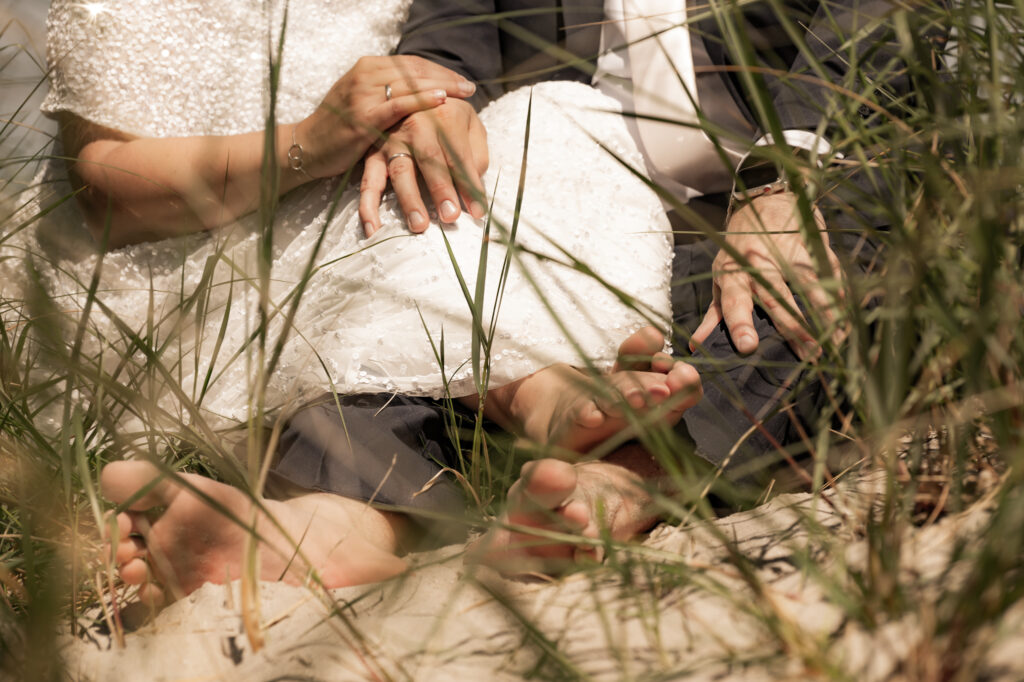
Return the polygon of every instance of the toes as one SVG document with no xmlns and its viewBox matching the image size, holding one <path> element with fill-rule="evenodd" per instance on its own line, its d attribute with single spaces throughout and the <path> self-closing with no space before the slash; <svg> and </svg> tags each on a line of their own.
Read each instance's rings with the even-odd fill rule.
<svg viewBox="0 0 1024 682">
<path fill-rule="evenodd" d="M 585 507 L 581 508 L 575 502 L 564 504 L 574 491 L 577 484 L 576 468 L 569 463 L 552 459 L 544 459 L 525 463 L 520 478 L 510 490 L 504 522 L 509 526 L 565 533 L 578 533 L 589 524 L 589 516 Z M 513 530 L 504 530 L 493 535 L 487 552 L 490 563 L 502 562 L 521 557 L 544 559 L 572 559 L 574 545 L 550 540 L 533 533 Z"/>
<path fill-rule="evenodd" d="M 606 413 L 600 409 L 598 405 L 592 401 L 588 401 L 585 405 L 580 408 L 575 417 L 575 423 L 582 428 L 591 429 L 596 429 L 603 425 L 606 419 Z"/>
<path fill-rule="evenodd" d="M 700 375 L 696 368 L 686 363 L 678 362 L 666 376 L 666 384 L 673 395 L 684 396 L 675 410 L 681 412 L 694 406 L 703 396 L 703 390 Z"/>
<path fill-rule="evenodd" d="M 130 560 L 120 566 L 119 574 L 123 582 L 130 585 L 140 585 L 149 581 L 150 576 L 148 563 L 142 557 L 138 557 Z"/>
<path fill-rule="evenodd" d="M 664 336 L 656 327 L 648 326 L 639 330 L 625 340 L 618 349 L 618 358 L 615 369 L 629 369 L 644 370 L 649 367 L 652 356 L 662 350 L 665 342 Z"/>
<path fill-rule="evenodd" d="M 116 564 L 122 567 L 134 559 L 145 557 L 146 551 L 145 543 L 139 538 L 134 536 L 127 536 L 124 540 L 120 541 L 115 548 L 114 559 Z"/>
<path fill-rule="evenodd" d="M 164 590 L 157 584 L 152 582 L 148 582 L 139 587 L 138 596 L 140 602 L 149 606 L 156 607 L 162 606 L 166 601 L 166 596 Z"/>
<path fill-rule="evenodd" d="M 624 401 L 630 408 L 637 410 L 654 405 L 659 404 L 672 393 L 664 374 L 649 372 L 620 372 L 612 375 L 611 380 L 613 386 Z M 605 408 L 610 413 L 616 414 L 615 405 L 611 405 Z"/>
<path fill-rule="evenodd" d="M 563 523 L 568 527 L 581 534 L 585 537 L 597 537 L 596 526 L 594 523 L 590 507 L 585 501 L 577 499 L 569 502 L 564 505 L 558 510 L 558 514 Z"/>
<path fill-rule="evenodd" d="M 662 352 L 658 352 L 653 355 L 651 359 L 651 371 L 662 374 L 668 374 L 674 367 L 678 363 L 677 359 L 666 353 Z"/>
<path fill-rule="evenodd" d="M 540 510 L 552 510 L 562 505 L 576 487 L 577 475 L 575 467 L 570 463 L 553 459 L 542 459 L 526 463 L 522 468 L 520 478 L 509 491 L 508 502 L 510 513 L 530 513 Z"/>
<path fill-rule="evenodd" d="M 122 504 L 132 500 L 129 508 L 133 510 L 143 510 L 168 505 L 182 489 L 152 463 L 141 461 L 121 461 L 111 463 L 105 466 L 101 474 L 101 489 L 106 498 L 117 504 Z M 140 491 L 145 491 L 138 499 L 134 499 Z"/>
</svg>

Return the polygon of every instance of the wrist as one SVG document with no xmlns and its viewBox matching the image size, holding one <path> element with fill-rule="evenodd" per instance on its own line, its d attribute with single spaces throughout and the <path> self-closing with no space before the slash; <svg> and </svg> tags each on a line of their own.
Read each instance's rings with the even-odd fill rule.
<svg viewBox="0 0 1024 682">
<path fill-rule="evenodd" d="M 793 191 L 787 190 L 759 196 L 742 201 L 733 201 L 730 205 L 726 226 L 726 232 L 734 232 L 742 234 L 784 232 L 792 231 L 797 229 L 794 219 L 798 214 L 797 196 Z"/>
<path fill-rule="evenodd" d="M 771 135 L 766 135 L 757 142 L 752 150 L 741 160 L 736 172 L 730 203 L 734 209 L 757 198 L 785 192 L 800 191 L 815 201 L 822 185 L 821 181 L 826 159 L 833 158 L 843 158 L 824 139 L 808 131 L 788 130 L 783 132 L 783 144 L 776 145 Z"/>
<path fill-rule="evenodd" d="M 282 181 L 290 187 L 295 187 L 310 181 L 317 179 L 313 171 L 313 158 L 310 145 L 303 133 L 305 132 L 304 122 L 278 127 L 278 161 L 282 176 Z"/>
</svg>

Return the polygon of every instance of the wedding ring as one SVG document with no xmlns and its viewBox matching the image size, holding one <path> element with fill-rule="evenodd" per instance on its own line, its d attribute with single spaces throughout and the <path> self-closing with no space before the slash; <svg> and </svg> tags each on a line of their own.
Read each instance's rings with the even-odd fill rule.
<svg viewBox="0 0 1024 682">
<path fill-rule="evenodd" d="M 387 159 L 387 166 L 394 160 L 401 157 L 406 157 L 413 158 L 411 154 L 403 152 L 399 152 L 389 156 Z"/>
<path fill-rule="evenodd" d="M 391 101 L 393 94 L 392 88 L 390 84 L 384 84 L 385 97 L 386 101 Z"/>
</svg>

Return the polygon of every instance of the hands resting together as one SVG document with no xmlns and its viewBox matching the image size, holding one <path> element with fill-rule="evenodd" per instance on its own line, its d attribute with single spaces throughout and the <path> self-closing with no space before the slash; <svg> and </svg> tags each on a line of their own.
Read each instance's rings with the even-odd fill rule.
<svg viewBox="0 0 1024 682">
<path fill-rule="evenodd" d="M 380 228 L 379 204 L 389 178 L 412 232 L 423 232 L 429 224 L 428 214 L 419 190 L 417 171 L 421 174 L 443 221 L 452 222 L 460 215 L 463 204 L 475 218 L 484 217 L 482 178 L 488 163 L 486 133 L 472 106 L 460 98 L 472 95 L 476 86 L 455 72 L 416 56 L 395 56 L 362 59 L 336 83 L 316 112 L 295 127 L 295 143 L 311 153 L 312 162 L 303 161 L 301 169 L 314 178 L 341 174 L 365 155 L 361 189 L 360 214 L 367 237 Z"/>
<path fill-rule="evenodd" d="M 714 294 L 712 304 L 690 340 L 691 349 L 704 342 L 718 324 L 724 321 L 736 349 L 744 355 L 755 352 L 759 341 L 753 321 L 753 307 L 759 303 L 800 358 L 813 359 L 820 355 L 820 347 L 797 303 L 791 285 L 801 293 L 821 324 L 833 326 L 832 340 L 839 344 L 845 335 L 836 325 L 836 304 L 842 288 L 833 296 L 825 289 L 821 277 L 838 284 L 843 279 L 839 261 L 825 237 L 825 223 L 818 208 L 812 208 L 815 225 L 810 234 L 801 233 L 796 194 L 785 192 L 756 198 L 733 213 L 726 227 L 725 240 L 740 258 L 723 248 L 713 263 Z M 486 132 L 471 105 L 460 99 L 448 99 L 431 108 L 414 111 L 389 130 L 387 140 L 367 153 L 361 186 L 360 214 L 367 237 L 380 228 L 379 205 L 389 179 L 412 232 L 423 232 L 430 223 L 417 178 L 419 172 L 442 221 L 452 223 L 460 214 L 462 205 L 476 218 L 484 216 L 482 175 L 488 164 Z M 819 241 L 817 253 L 825 256 L 821 264 L 808 243 Z"/>
</svg>

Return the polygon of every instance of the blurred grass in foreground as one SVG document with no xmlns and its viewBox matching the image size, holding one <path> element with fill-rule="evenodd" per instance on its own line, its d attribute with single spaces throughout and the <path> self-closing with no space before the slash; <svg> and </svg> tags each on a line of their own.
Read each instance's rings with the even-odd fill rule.
<svg viewBox="0 0 1024 682">
<path fill-rule="evenodd" d="M 850 203 L 849 217 L 864 213 L 884 218 L 888 231 L 857 225 L 885 246 L 885 268 L 845 284 L 844 313 L 851 337 L 838 349 L 827 342 L 820 368 L 833 400 L 793 456 L 805 457 L 811 490 L 826 495 L 838 462 L 886 472 L 870 504 L 845 520 L 846 531 L 867 540 L 868 554 L 860 563 L 843 560 L 847 539 L 806 516 L 802 526 L 818 551 L 807 553 L 800 570 L 844 610 L 846 621 L 875 634 L 885 626 L 912 616 L 926 632 L 917 650 L 905 652 L 904 679 L 969 680 L 997 638 L 1000 619 L 1024 597 L 1024 518 L 1021 367 L 1024 363 L 1022 248 L 1024 189 L 1024 3 L 964 0 L 948 10 L 931 3 L 895 3 L 883 21 L 894 29 L 892 70 L 906 69 L 915 84 L 912 98 L 894 101 L 854 64 L 834 100 L 835 141 L 848 162 L 828 169 L 822 184 Z M 247 466 L 231 465 L 231 454 L 199 420 L 174 426 L 142 387 L 174 380 L 176 359 L 163 356 L 169 324 L 100 341 L 124 349 L 122 365 L 108 366 L 82 355 L 82 337 L 93 332 L 80 315 L 47 298 L 42 287 L 29 287 L 17 298 L 0 287 L 0 672 L 24 679 L 61 679 L 55 633 L 77 628 L 86 613 L 117 630 L 117 604 L 110 604 L 109 575 L 99 554 L 98 530 L 106 504 L 95 491 L 102 463 L 129 455 L 154 457 L 171 468 L 210 471 L 255 489 L 266 443 L 258 397 L 246 444 Z M 751 558 L 735 547 L 729 558 L 748 589 L 731 597 L 762 624 L 783 659 L 798 662 L 805 674 L 832 679 L 858 679 L 858 670 L 844 670 L 825 641 L 807 634 L 766 597 Z M 957 546 L 941 581 L 924 584 L 899 568 L 908 535 L 983 499 L 991 514 L 978 536 Z M 664 589 L 725 590 L 697 568 L 603 539 L 607 566 L 582 569 L 597 581 L 618 574 L 640 610 L 650 597 L 635 577 L 642 574 Z M 24 212 L 12 218 L 45 152 L 22 140 L 20 124 L 36 115 L 23 109 L 0 127 L 3 180 L 0 208 L 0 258 L 25 258 L 5 245 L 26 225 Z M 708 488 L 718 475 L 679 453 L 684 446 L 654 428 L 641 439 L 675 475 L 679 495 L 662 500 L 668 517 L 689 521 L 715 515 Z M 477 429 L 462 477 L 481 514 L 496 513 L 520 462 L 508 443 Z M 551 639 L 524 619 L 526 637 L 545 654 L 534 673 L 544 679 L 570 679 L 582 674 Z M 6 30 L 0 40 L 0 82 L 9 57 L 21 48 Z M 111 427 L 127 412 L 138 415 L 142 431 L 124 435 Z M 929 41 L 929 26 L 951 29 L 947 43 Z M 725 23 L 732 20 L 733 3 L 713 5 Z M 185 305 L 205 315 L 202 291 Z M 272 357 L 275 339 L 259 338 L 260 351 Z M 870 194 L 850 177 L 870 177 Z M 687 671 L 662 670 L 659 675 L 686 677 Z M 877 115 L 858 113 L 866 100 Z M 473 359 L 485 374 L 487 357 Z M 736 51 L 748 47 L 736 33 Z"/>
</svg>

